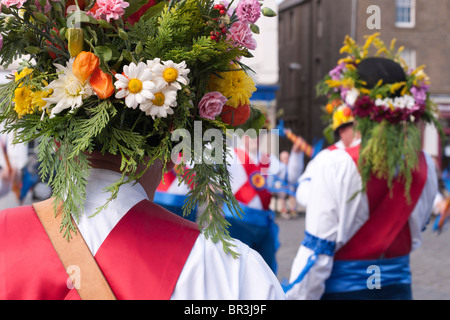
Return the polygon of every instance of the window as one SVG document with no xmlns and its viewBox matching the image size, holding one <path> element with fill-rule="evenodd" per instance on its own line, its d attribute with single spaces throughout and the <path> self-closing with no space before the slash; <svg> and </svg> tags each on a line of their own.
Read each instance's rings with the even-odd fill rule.
<svg viewBox="0 0 450 320">
<path fill-rule="evenodd" d="M 405 48 L 400 54 L 401 59 L 403 59 L 410 69 L 415 69 L 416 67 L 416 50 L 407 48 Z"/>
<path fill-rule="evenodd" d="M 415 0 L 396 0 L 396 24 L 395 22 L 396 27 L 405 28 L 413 28 L 415 25 Z"/>
</svg>

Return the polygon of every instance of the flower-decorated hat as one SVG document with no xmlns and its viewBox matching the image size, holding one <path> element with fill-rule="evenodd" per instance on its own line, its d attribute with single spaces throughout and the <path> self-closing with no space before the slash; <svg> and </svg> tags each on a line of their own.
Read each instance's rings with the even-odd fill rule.
<svg viewBox="0 0 450 320">
<path fill-rule="evenodd" d="M 119 155 L 122 160 L 122 178 L 109 188 L 113 200 L 121 184 L 138 180 L 143 174 L 137 170 L 138 164 L 145 163 L 149 167 L 157 158 L 165 163 L 179 156 L 177 144 L 182 136 L 184 160 L 193 163 L 192 167 L 178 178 L 195 185 L 189 193 L 189 201 L 184 205 L 187 213 L 195 204 L 208 204 L 206 212 L 200 219 L 199 224 L 205 234 L 228 244 L 229 237 L 221 207 L 224 202 L 235 212 L 240 210 L 231 190 L 226 161 L 226 147 L 215 149 L 214 161 L 204 161 L 204 155 L 216 144 L 225 146 L 227 128 L 235 128 L 239 125 L 259 129 L 264 122 L 264 116 L 250 105 L 250 97 L 256 89 L 253 81 L 247 73 L 248 67 L 240 61 L 242 56 L 249 57 L 256 46 L 252 30 L 258 30 L 256 23 L 261 15 L 274 16 L 274 12 L 255 0 L 239 0 L 235 9 L 225 2 L 215 3 L 211 0 L 150 1 L 134 0 L 1 0 L 3 14 L 0 18 L 0 32 L 3 41 L 0 56 L 1 65 L 7 65 L 17 58 L 25 56 L 13 80 L 0 88 L 0 120 L 5 124 L 6 132 L 16 132 L 16 142 L 38 141 L 37 154 L 41 177 L 49 179 L 56 201 L 63 203 L 63 234 L 69 239 L 74 228 L 71 217 L 77 218 L 83 210 L 87 178 L 90 167 L 89 154 L 95 150 L 105 154 Z M 204 132 L 219 132 L 215 142 L 203 138 Z"/>
<path fill-rule="evenodd" d="M 440 125 L 437 119 L 437 110 L 429 96 L 430 81 L 424 70 L 424 65 L 411 70 L 402 59 L 400 55 L 402 48 L 395 50 L 395 38 L 388 48 L 379 37 L 379 32 L 367 37 L 363 46 L 357 45 L 353 39 L 347 36 L 340 52 L 349 54 L 344 58 L 339 60 L 338 64 L 317 86 L 318 93 L 327 96 L 330 103 L 336 105 L 342 102 L 351 109 L 356 125 L 356 129 L 362 134 L 359 164 L 364 189 L 371 174 L 386 179 L 390 188 L 396 175 L 405 180 L 405 196 L 408 197 L 412 177 L 411 172 L 418 165 L 418 153 L 421 149 L 420 129 L 417 124 L 421 121 L 432 123 L 441 131 Z"/>
<path fill-rule="evenodd" d="M 324 129 L 324 135 L 329 143 L 333 143 L 335 138 L 339 135 L 339 131 L 340 129 L 354 124 L 354 117 L 351 108 L 347 106 L 345 102 L 340 99 L 335 99 L 335 100 L 328 102 L 325 107 L 325 113 L 324 118 L 325 122 L 330 124 Z"/>
</svg>

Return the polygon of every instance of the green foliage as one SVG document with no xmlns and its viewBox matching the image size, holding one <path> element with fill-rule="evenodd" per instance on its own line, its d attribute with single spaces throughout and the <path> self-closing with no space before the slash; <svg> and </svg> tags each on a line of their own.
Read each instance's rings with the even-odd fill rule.
<svg viewBox="0 0 450 320">
<path fill-rule="evenodd" d="M 409 193 L 412 181 L 412 171 L 418 168 L 418 153 L 421 148 L 420 130 L 417 126 L 413 126 L 406 123 L 402 125 L 394 125 L 385 120 L 378 124 L 368 120 L 367 118 L 363 119 L 358 118 L 357 125 L 357 129 L 362 133 L 361 150 L 358 164 L 360 169 L 364 190 L 372 174 L 381 179 L 386 179 L 390 190 L 394 180 L 398 179 L 405 184 L 405 190 L 404 195 L 407 201 L 411 201 Z"/>
<path fill-rule="evenodd" d="M 230 178 L 225 159 L 223 164 L 209 165 L 204 162 L 200 162 L 202 155 L 194 155 L 194 162 L 197 162 L 192 169 L 188 169 L 183 177 L 184 182 L 193 186 L 188 194 L 189 198 L 183 207 L 184 215 L 189 214 L 197 202 L 199 206 L 205 206 L 205 210 L 206 214 L 199 215 L 199 224 L 205 226 L 203 230 L 205 237 L 211 238 L 213 242 L 222 241 L 224 250 L 236 257 L 237 255 L 232 249 L 231 238 L 227 229 L 229 223 L 225 220 L 223 212 L 223 204 L 227 205 L 232 212 L 236 212 L 239 217 L 242 212 L 231 191 Z"/>
</svg>

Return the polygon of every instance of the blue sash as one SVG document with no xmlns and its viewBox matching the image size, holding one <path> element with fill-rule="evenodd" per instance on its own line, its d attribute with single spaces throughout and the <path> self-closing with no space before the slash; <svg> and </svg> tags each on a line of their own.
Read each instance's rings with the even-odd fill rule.
<svg viewBox="0 0 450 320">
<path fill-rule="evenodd" d="M 387 286 L 393 284 L 411 284 L 411 275 L 409 263 L 409 255 L 390 259 L 368 260 L 335 260 L 333 266 L 332 272 L 325 285 L 326 287 L 325 292 L 330 293 L 354 291 L 374 288 L 370 286 L 375 284 L 375 279 L 379 280 L 380 287 Z"/>
<path fill-rule="evenodd" d="M 162 205 L 177 206 L 182 207 L 184 203 L 187 198 L 185 195 L 169 194 L 171 193 L 160 192 L 156 191 L 155 194 L 153 202 Z"/>
<path fill-rule="evenodd" d="M 324 255 L 333 256 L 335 248 L 335 242 L 324 239 L 319 238 L 305 231 L 305 236 L 301 244 L 307 248 L 313 251 L 312 255 L 309 257 L 305 266 L 296 279 L 290 284 L 285 278 L 281 283 L 282 287 L 285 292 L 289 291 L 293 286 L 302 281 L 305 276 L 310 270 L 317 260 L 319 255 Z"/>
<path fill-rule="evenodd" d="M 250 225 L 253 225 L 261 227 L 270 227 L 270 232 L 273 238 L 275 250 L 276 250 L 280 247 L 279 238 L 279 230 L 278 226 L 275 222 L 275 213 L 271 210 L 261 210 L 248 207 L 239 202 L 239 204 L 243 212 L 241 221 L 242 221 Z M 238 216 L 235 217 L 226 204 L 224 204 L 223 209 L 225 217 L 237 219 L 239 220 Z"/>
<path fill-rule="evenodd" d="M 197 205 L 193 206 L 191 211 L 184 214 L 183 206 L 186 201 L 188 197 L 184 195 L 172 194 L 164 192 L 160 192 L 156 191 L 153 202 L 182 217 L 194 222 L 196 221 L 196 217 Z"/>
<path fill-rule="evenodd" d="M 241 208 L 244 213 L 241 220 L 246 223 L 258 226 L 265 227 L 269 226 L 275 219 L 275 213 L 271 210 L 261 210 L 248 207 L 239 202 Z M 225 206 L 224 204 L 223 209 L 225 217 L 239 219 L 239 217 L 235 217 L 226 204 Z"/>
</svg>

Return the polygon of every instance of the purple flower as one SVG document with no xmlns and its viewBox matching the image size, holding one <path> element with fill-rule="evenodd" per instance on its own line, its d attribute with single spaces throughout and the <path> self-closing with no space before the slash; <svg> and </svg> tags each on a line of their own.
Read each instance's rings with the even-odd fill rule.
<svg viewBox="0 0 450 320">
<path fill-rule="evenodd" d="M 199 109 L 199 113 L 202 118 L 213 120 L 222 112 L 223 107 L 228 100 L 227 98 L 223 96 L 220 92 L 214 91 L 215 92 L 210 92 L 204 95 L 198 105 Z"/>
<path fill-rule="evenodd" d="M 429 88 L 429 85 L 422 85 L 419 87 L 413 86 L 410 90 L 417 104 L 421 105 L 425 104 L 425 102 L 427 98 L 427 92 Z"/>
<path fill-rule="evenodd" d="M 228 29 L 229 33 L 227 37 L 232 40 L 236 46 L 242 46 L 252 50 L 256 49 L 256 41 L 253 37 L 253 33 L 250 29 L 249 25 L 239 21 L 237 21 Z"/>
<path fill-rule="evenodd" d="M 331 75 L 332 80 L 339 80 L 343 70 L 345 67 L 345 63 L 342 63 L 338 65 L 333 69 L 329 72 L 330 77 Z"/>
<path fill-rule="evenodd" d="M 3 45 L 3 37 L 1 33 L 0 35 L 0 51 L 2 49 Z"/>
<path fill-rule="evenodd" d="M 256 0 L 241 0 L 238 4 L 236 9 L 236 13 L 238 17 L 241 22 L 254 24 L 259 18 L 261 14 L 261 7 L 258 1 Z"/>
</svg>

